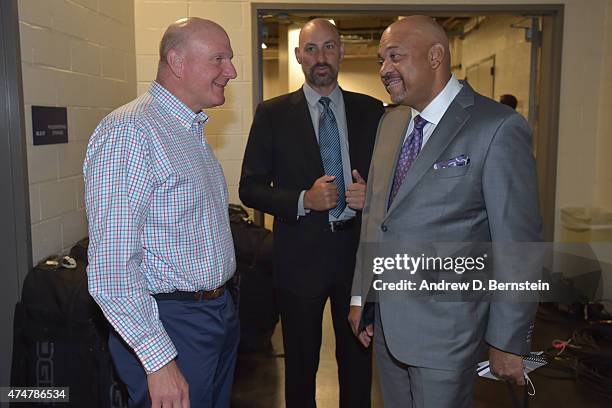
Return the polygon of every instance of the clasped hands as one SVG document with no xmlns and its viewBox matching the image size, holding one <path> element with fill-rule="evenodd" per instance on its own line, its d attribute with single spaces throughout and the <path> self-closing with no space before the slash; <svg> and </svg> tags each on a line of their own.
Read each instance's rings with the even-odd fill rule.
<svg viewBox="0 0 612 408">
<path fill-rule="evenodd" d="M 304 197 L 304 207 L 316 211 L 325 211 L 337 207 L 338 195 L 337 187 L 334 182 L 335 176 L 324 175 L 316 180 L 313 184 L 310 189 L 305 192 Z M 352 174 L 354 182 L 348 185 L 345 196 L 347 205 L 352 209 L 357 210 L 362 210 L 365 202 L 366 182 L 356 169 L 353 169 Z"/>
</svg>

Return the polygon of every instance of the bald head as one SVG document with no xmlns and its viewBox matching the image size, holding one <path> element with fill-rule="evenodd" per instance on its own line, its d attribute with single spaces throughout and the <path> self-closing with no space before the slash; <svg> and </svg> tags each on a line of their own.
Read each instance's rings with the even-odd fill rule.
<svg viewBox="0 0 612 408">
<path fill-rule="evenodd" d="M 444 30 L 432 17 L 420 15 L 415 15 L 406 17 L 391 24 L 384 32 L 393 31 L 398 35 L 406 38 L 415 39 L 423 48 L 428 50 L 433 46 L 437 44 L 441 45 L 444 50 L 444 65 L 442 68 L 447 68 L 450 74 L 450 53 L 448 36 Z"/>
<path fill-rule="evenodd" d="M 445 31 L 435 19 L 431 17 L 422 15 L 413 15 L 402 18 L 390 26 L 409 27 L 425 36 L 427 36 L 440 43 L 444 42 L 448 43 L 448 38 Z"/>
<path fill-rule="evenodd" d="M 380 76 L 394 103 L 408 105 L 420 111 L 425 108 L 446 85 L 451 76 L 449 41 L 444 29 L 430 17 L 417 15 L 408 17 L 393 23 L 382 34 L 379 49 L 379 54 L 381 65 Z"/>
<path fill-rule="evenodd" d="M 323 32 L 329 34 L 340 45 L 340 35 L 338 30 L 336 26 L 327 20 L 322 18 L 317 18 L 307 22 L 300 31 L 299 38 L 299 46 L 302 47 L 309 41 L 312 36 L 314 32 Z"/>
<path fill-rule="evenodd" d="M 204 36 L 212 32 L 220 32 L 225 33 L 222 27 L 213 21 L 194 17 L 179 19 L 169 26 L 166 30 L 161 40 L 159 49 L 160 61 L 160 66 L 167 64 L 167 58 L 169 50 L 184 50 L 192 39 L 198 37 L 197 34 L 203 34 Z"/>
</svg>

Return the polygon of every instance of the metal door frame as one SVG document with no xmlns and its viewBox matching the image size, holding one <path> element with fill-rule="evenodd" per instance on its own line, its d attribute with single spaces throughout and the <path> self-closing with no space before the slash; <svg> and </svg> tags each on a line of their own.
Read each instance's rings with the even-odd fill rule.
<svg viewBox="0 0 612 408">
<path fill-rule="evenodd" d="M 19 300 L 22 282 L 31 266 L 32 261 L 31 248 L 31 236 L 26 144 L 24 134 L 24 112 L 21 67 L 18 7 L 18 0 L 1 0 L 0 15 L 0 127 L 2 131 L 0 139 L 0 192 L 2 199 L 0 203 L 0 259 L 2 259 L 0 294 L 0 321 L 3 327 L 0 336 L 0 386 L 8 386 L 10 381 L 10 373 L 13 337 L 13 314 L 15 303 Z"/>
</svg>

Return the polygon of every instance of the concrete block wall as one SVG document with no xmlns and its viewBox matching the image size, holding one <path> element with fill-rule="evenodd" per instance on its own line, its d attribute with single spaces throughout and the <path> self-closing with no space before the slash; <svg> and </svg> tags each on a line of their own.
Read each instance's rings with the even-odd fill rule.
<svg viewBox="0 0 612 408">
<path fill-rule="evenodd" d="M 36 263 L 47 256 L 68 251 L 76 241 L 87 235 L 87 226 L 83 195 L 82 165 L 88 140 L 99 120 L 115 108 L 134 98 L 136 94 L 136 71 L 134 33 L 134 9 L 132 1 L 120 0 L 19 0 L 20 33 L 31 215 L 33 262 Z M 31 115 L 31 105 L 67 107 L 69 144 L 33 146 Z"/>
<path fill-rule="evenodd" d="M 205 111 L 211 117 L 205 130 L 207 138 L 222 166 L 229 187 L 230 202 L 239 203 L 237 191 L 243 154 L 252 119 L 251 44 L 250 4 L 245 1 L 161 1 L 135 0 L 135 12 L 138 94 L 145 92 L 156 75 L 159 43 L 166 28 L 172 22 L 184 17 L 200 17 L 210 19 L 222 25 L 228 33 L 234 54 L 233 61 L 239 76 L 229 84 L 225 91 L 226 103 L 222 106 Z"/>
</svg>

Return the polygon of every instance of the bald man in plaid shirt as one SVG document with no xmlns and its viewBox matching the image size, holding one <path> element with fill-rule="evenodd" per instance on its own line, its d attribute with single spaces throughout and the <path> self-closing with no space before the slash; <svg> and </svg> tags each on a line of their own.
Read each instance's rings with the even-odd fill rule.
<svg viewBox="0 0 612 408">
<path fill-rule="evenodd" d="M 235 308 L 225 285 L 235 272 L 235 258 L 228 216 L 228 193 L 222 169 L 205 137 L 204 128 L 209 118 L 202 110 L 224 104 L 224 87 L 237 75 L 231 60 L 233 55 L 227 33 L 218 25 L 208 20 L 190 18 L 177 21 L 166 30 L 160 45 L 160 58 L 157 77 L 145 94 L 116 110 L 101 121 L 90 140 L 84 166 L 85 187 L 90 239 L 88 276 L 90 292 L 114 328 L 109 340 L 109 347 L 119 374 L 128 387 L 131 406 L 176 407 L 229 407 L 239 333 L 239 325 Z"/>
</svg>

